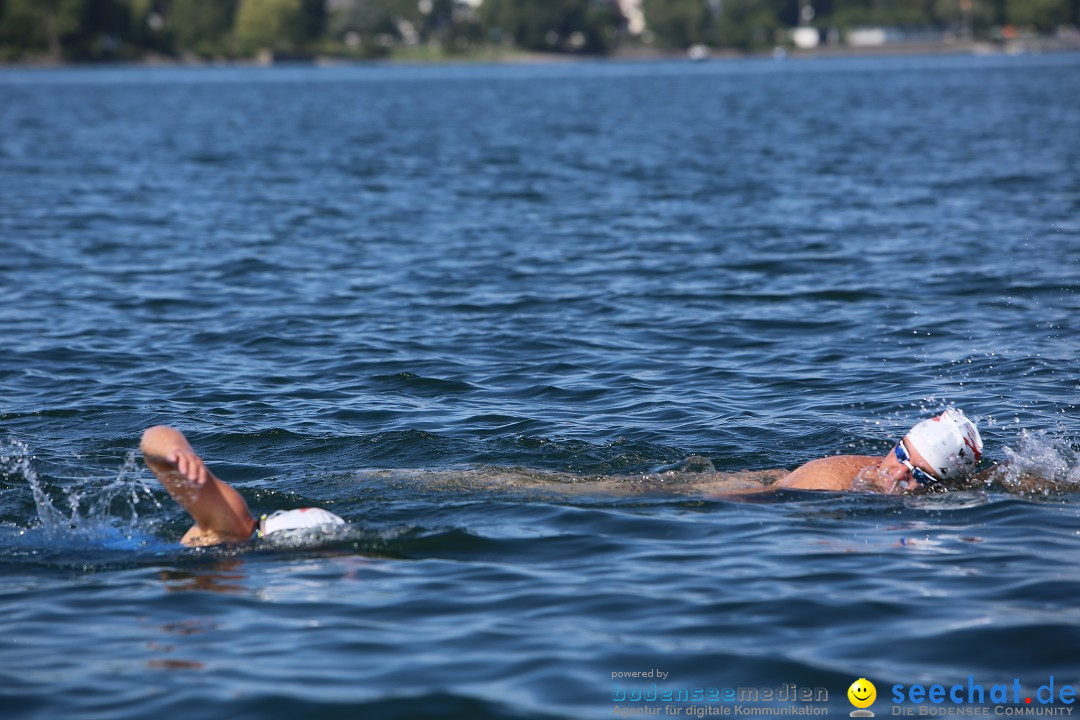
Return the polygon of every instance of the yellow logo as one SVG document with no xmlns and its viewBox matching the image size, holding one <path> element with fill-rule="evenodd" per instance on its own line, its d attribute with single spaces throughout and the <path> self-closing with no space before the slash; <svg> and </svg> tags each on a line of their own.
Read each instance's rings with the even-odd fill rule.
<svg viewBox="0 0 1080 720">
<path fill-rule="evenodd" d="M 872 705 L 876 698 L 876 688 L 871 682 L 864 678 L 858 678 L 849 688 L 847 694 L 850 702 L 858 709 L 850 713 L 850 717 L 874 717 L 874 713 L 865 709 Z"/>
</svg>

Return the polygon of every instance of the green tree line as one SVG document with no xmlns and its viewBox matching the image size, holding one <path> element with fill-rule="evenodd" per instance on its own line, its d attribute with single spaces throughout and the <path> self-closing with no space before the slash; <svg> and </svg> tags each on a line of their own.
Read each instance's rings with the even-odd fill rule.
<svg viewBox="0 0 1080 720">
<path fill-rule="evenodd" d="M 380 57 L 406 46 L 436 48 L 444 54 L 467 53 L 482 49 L 505 48 L 542 52 L 604 54 L 635 43 L 671 50 L 697 44 L 748 49 L 774 44 L 781 30 L 807 22 L 806 4 L 813 8 L 809 22 L 818 27 L 840 29 L 869 25 L 915 30 L 961 30 L 985 37 L 996 27 L 1013 25 L 1049 33 L 1059 26 L 1080 25 L 1080 0 L 641 0 L 647 31 L 633 36 L 617 0 L 484 0 L 479 4 L 453 0 L 0 0 L 0 60 L 45 59 L 74 61 L 131 60 L 152 56 L 249 57 L 264 49 L 288 55 L 329 54 L 358 57 Z"/>
<path fill-rule="evenodd" d="M 931 31 L 951 31 L 959 35 L 970 33 L 975 37 L 989 37 L 996 28 L 1011 26 L 1041 33 L 1050 33 L 1060 27 L 1080 25 L 1080 0 L 644 0 L 644 10 L 650 29 L 664 45 L 682 47 L 698 43 L 718 47 L 754 48 L 774 43 L 778 30 L 784 30 L 806 22 L 818 28 L 842 30 L 863 26 L 877 26 L 912 32 Z M 803 11 L 807 5 L 811 10 L 808 21 Z"/>
</svg>

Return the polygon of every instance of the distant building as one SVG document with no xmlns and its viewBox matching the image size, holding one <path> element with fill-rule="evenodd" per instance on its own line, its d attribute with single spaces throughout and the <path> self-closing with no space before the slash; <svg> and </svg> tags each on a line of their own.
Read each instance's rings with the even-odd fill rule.
<svg viewBox="0 0 1080 720">
<path fill-rule="evenodd" d="M 847 40 L 848 44 L 854 47 L 872 47 L 885 45 L 888 41 L 888 35 L 885 28 L 877 27 L 860 27 L 850 29 L 847 33 Z"/>
<path fill-rule="evenodd" d="M 790 35 L 792 42 L 797 48 L 804 49 L 812 49 L 817 47 L 820 43 L 820 34 L 817 28 L 810 26 L 801 26 L 791 30 Z"/>
</svg>

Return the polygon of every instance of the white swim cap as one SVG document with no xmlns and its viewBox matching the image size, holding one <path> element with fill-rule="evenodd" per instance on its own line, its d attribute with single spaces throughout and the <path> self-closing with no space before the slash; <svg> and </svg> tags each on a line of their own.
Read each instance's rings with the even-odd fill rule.
<svg viewBox="0 0 1080 720">
<path fill-rule="evenodd" d="M 265 536 L 277 532 L 288 530 L 306 529 L 346 524 L 342 518 L 326 510 L 319 508 L 303 508 L 294 510 L 279 510 L 268 516 L 263 516 L 260 521 L 260 536 Z"/>
<path fill-rule="evenodd" d="M 981 457 L 983 443 L 977 428 L 959 409 L 949 408 L 939 416 L 918 423 L 907 434 L 907 441 L 935 469 L 935 473 L 941 480 L 954 479 L 968 475 L 975 469 Z"/>
</svg>

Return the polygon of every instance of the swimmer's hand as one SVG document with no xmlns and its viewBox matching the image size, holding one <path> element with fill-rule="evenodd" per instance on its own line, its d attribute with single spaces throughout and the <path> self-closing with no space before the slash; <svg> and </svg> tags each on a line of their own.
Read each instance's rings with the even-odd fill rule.
<svg viewBox="0 0 1080 720">
<path fill-rule="evenodd" d="M 175 465 L 178 471 L 196 488 L 201 488 L 207 484 L 209 477 L 209 473 L 202 459 L 191 448 L 178 448 L 167 454 L 165 458 L 169 463 Z"/>
<path fill-rule="evenodd" d="M 146 430 L 139 445 L 146 461 L 171 491 L 177 488 L 169 483 L 181 480 L 174 475 L 178 474 L 186 481 L 182 484 L 191 490 L 200 490 L 212 482 L 213 477 L 201 458 L 197 455 L 183 434 L 172 428 L 165 426 L 156 426 Z M 167 483 L 164 476 L 173 476 L 173 480 Z"/>
</svg>

